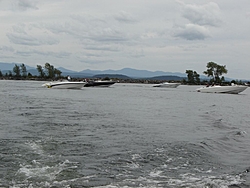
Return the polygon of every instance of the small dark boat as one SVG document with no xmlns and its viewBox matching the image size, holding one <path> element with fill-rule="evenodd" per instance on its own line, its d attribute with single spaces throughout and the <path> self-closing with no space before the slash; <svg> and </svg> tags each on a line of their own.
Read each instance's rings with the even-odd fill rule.
<svg viewBox="0 0 250 188">
<path fill-rule="evenodd" d="M 116 83 L 114 82 L 116 81 L 101 80 L 97 80 L 99 81 L 87 81 L 87 83 L 83 86 L 86 87 L 108 87 Z"/>
</svg>

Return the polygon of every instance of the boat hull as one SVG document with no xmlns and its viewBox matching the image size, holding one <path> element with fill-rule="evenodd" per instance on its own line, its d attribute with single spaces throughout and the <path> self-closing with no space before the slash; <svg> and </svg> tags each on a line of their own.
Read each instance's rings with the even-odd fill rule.
<svg viewBox="0 0 250 188">
<path fill-rule="evenodd" d="M 234 86 L 213 86 L 198 88 L 197 91 L 203 93 L 224 93 L 233 94 L 237 94 L 244 91 L 246 88 L 247 90 L 247 86 L 236 85 Z"/>
<path fill-rule="evenodd" d="M 116 83 L 113 81 L 90 81 L 88 82 L 83 86 L 86 87 L 108 87 Z"/>
<path fill-rule="evenodd" d="M 61 82 L 49 82 L 42 85 L 43 86 L 48 88 L 61 89 L 80 89 L 87 83 L 83 82 L 73 82 L 67 81 L 63 81 Z"/>
<path fill-rule="evenodd" d="M 168 83 L 166 82 L 164 83 L 153 85 L 153 87 L 157 87 L 168 88 L 176 88 L 181 84 L 179 83 Z"/>
</svg>

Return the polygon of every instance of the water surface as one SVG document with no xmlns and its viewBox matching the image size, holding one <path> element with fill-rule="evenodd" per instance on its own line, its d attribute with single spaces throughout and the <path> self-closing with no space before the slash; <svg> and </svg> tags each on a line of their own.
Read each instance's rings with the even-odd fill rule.
<svg viewBox="0 0 250 188">
<path fill-rule="evenodd" d="M 81 90 L 49 89 L 41 87 L 44 82 L 32 81 L 4 81 L 0 82 L 1 99 L 0 104 L 1 115 L 0 128 L 0 187 L 28 187 L 32 188 L 39 187 L 108 187 L 112 188 L 149 187 L 246 187 L 250 186 L 248 170 L 250 166 L 249 158 L 250 154 L 250 117 L 249 110 L 250 88 L 237 95 L 227 94 L 211 94 L 199 93 L 194 90 L 199 86 L 180 86 L 176 88 L 155 88 L 148 84 L 125 84 L 117 83 L 109 88 L 85 88 Z"/>
</svg>

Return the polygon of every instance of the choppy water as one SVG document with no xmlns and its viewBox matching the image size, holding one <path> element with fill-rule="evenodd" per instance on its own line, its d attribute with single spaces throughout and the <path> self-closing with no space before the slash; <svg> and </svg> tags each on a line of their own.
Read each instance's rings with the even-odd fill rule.
<svg viewBox="0 0 250 188">
<path fill-rule="evenodd" d="M 250 187 L 250 134 L 250 88 L 238 95 L 222 94 L 207 94 L 195 92 L 196 86 L 180 86 L 174 89 L 155 88 L 151 85 L 133 84 L 116 84 L 109 88 L 85 88 L 81 90 L 64 90 L 41 88 L 42 82 L 20 81 L 0 81 L 0 91 L 1 95 L 0 106 L 1 115 L 0 126 L 0 187 L 9 187 L 16 188 L 27 187 L 32 188 L 51 187 L 55 188 L 102 187 L 114 188 L 147 187 L 196 187 L 219 188 Z"/>
</svg>

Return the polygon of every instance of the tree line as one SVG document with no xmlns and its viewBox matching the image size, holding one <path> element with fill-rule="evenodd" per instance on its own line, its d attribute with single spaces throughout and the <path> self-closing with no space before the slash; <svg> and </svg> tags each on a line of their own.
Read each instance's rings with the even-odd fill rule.
<svg viewBox="0 0 250 188">
<path fill-rule="evenodd" d="M 44 66 L 40 65 L 37 65 L 38 77 L 37 75 L 33 76 L 30 72 L 28 72 L 26 67 L 25 64 L 23 64 L 19 65 L 15 64 L 12 70 L 13 71 L 8 71 L 4 76 L 1 70 L 0 71 L 0 77 L 9 77 L 7 78 L 13 77 L 18 79 L 19 78 L 29 78 L 36 77 L 46 79 L 50 79 L 61 78 L 62 76 L 61 77 L 62 72 L 54 67 L 54 66 L 46 62 Z"/>
<path fill-rule="evenodd" d="M 17 79 L 35 78 L 48 79 L 57 79 L 64 78 L 61 76 L 62 72 L 49 63 L 45 63 L 44 67 L 41 65 L 37 65 L 38 77 L 37 75 L 33 76 L 32 74 L 28 72 L 26 67 L 25 64 L 17 65 L 16 63 L 12 71 L 8 71 L 4 76 L 1 71 L 0 69 L 0 77 L 12 78 L 13 77 Z M 213 62 L 208 62 L 206 67 L 208 68 L 203 72 L 207 76 L 211 79 L 208 81 L 207 80 L 201 81 L 200 76 L 196 71 L 192 70 L 186 70 L 187 78 L 187 80 L 183 78 L 183 84 L 197 85 L 201 84 L 205 84 L 205 82 L 209 82 L 210 84 L 214 83 L 221 84 L 226 81 L 225 80 L 224 76 L 221 75 L 226 74 L 227 74 L 228 70 L 226 69 L 226 65 L 218 65 L 217 63 Z M 232 81 L 232 82 L 236 83 L 241 83 L 241 80 L 240 82 L 236 81 Z"/>
<path fill-rule="evenodd" d="M 203 73 L 209 77 L 210 78 L 209 82 L 210 84 L 215 83 L 220 84 L 223 82 L 225 82 L 225 80 L 224 76 L 221 75 L 226 74 L 227 74 L 228 70 L 226 69 L 226 65 L 218 65 L 217 63 L 213 62 L 208 62 L 206 68 L 207 66 L 207 71 L 206 69 Z M 184 79 L 183 82 L 192 85 L 196 85 L 201 84 L 200 76 L 196 71 L 190 70 L 186 70 L 187 78 L 187 80 Z M 205 82 L 207 82 L 206 80 Z"/>
<path fill-rule="evenodd" d="M 37 70 L 39 74 L 39 77 L 44 78 L 60 78 L 61 76 L 62 71 L 61 73 L 61 71 L 55 68 L 53 67 L 55 66 L 48 64 L 50 63 L 45 63 L 45 65 L 43 68 L 41 65 L 37 65 Z"/>
<path fill-rule="evenodd" d="M 4 76 L 1 70 L 0 71 L 0 77 L 14 77 L 12 76 L 17 77 L 24 77 L 24 78 L 28 76 L 26 66 L 23 64 L 19 65 L 15 64 L 15 66 L 13 68 L 13 73 L 12 71 L 8 71 Z"/>
</svg>

